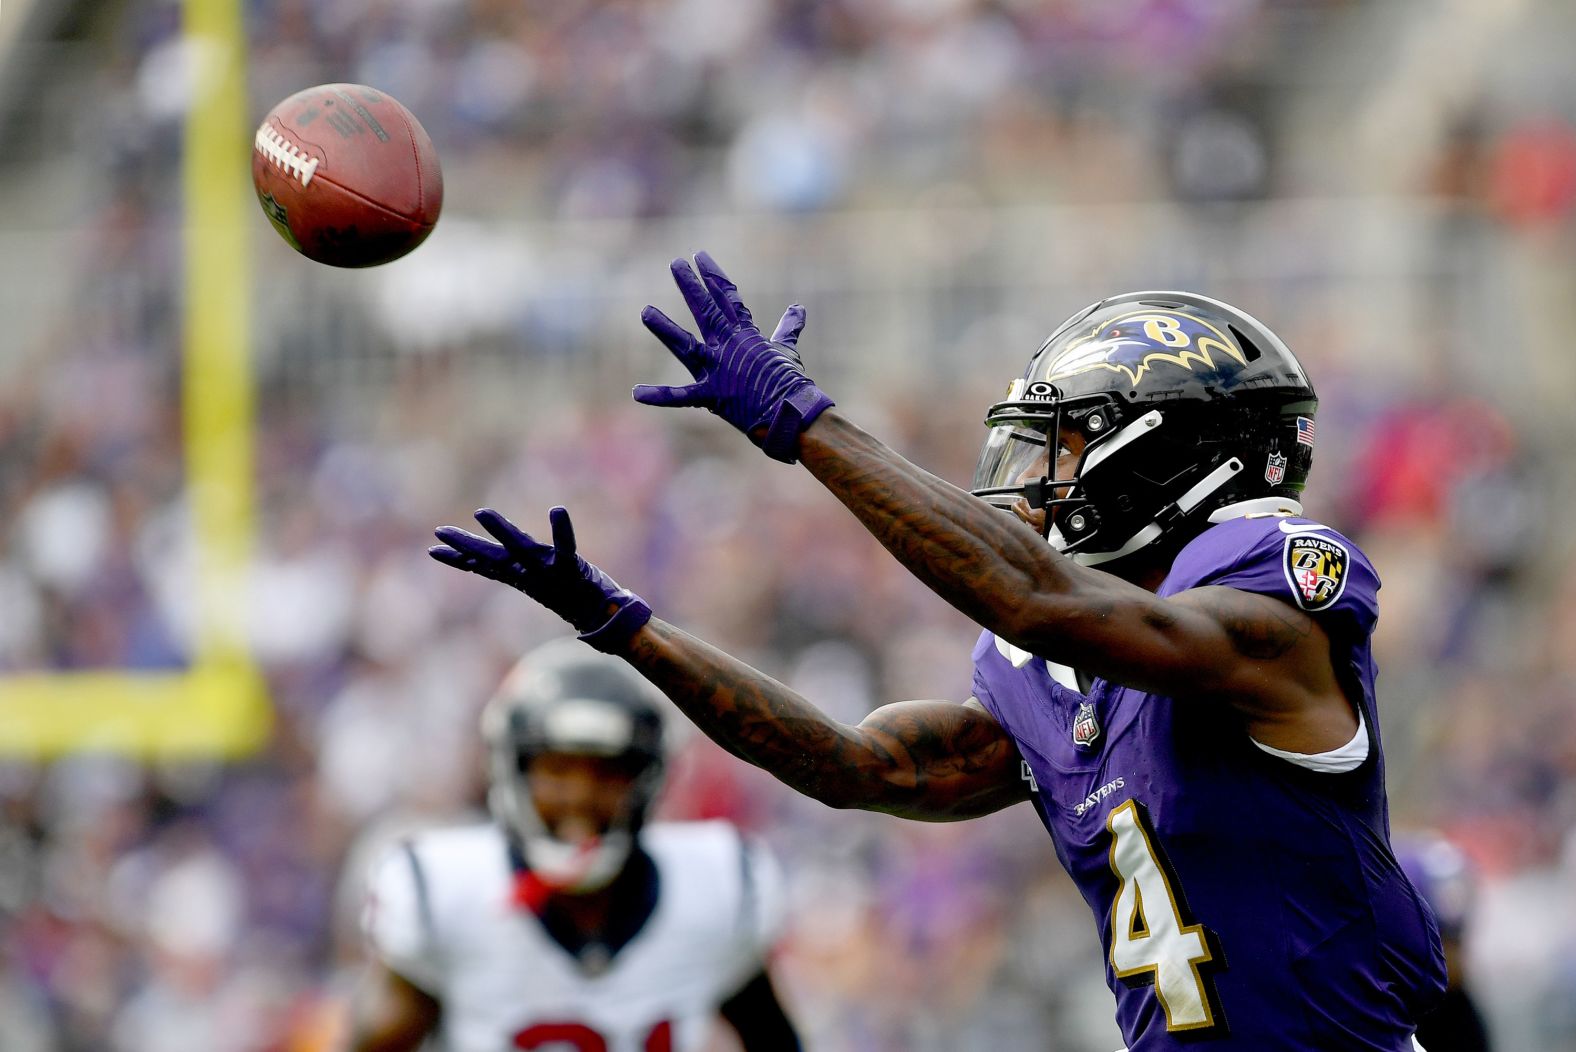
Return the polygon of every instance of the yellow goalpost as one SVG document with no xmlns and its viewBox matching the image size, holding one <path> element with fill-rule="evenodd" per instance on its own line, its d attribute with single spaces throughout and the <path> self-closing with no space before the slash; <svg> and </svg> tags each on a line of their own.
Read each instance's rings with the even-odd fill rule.
<svg viewBox="0 0 1576 1052">
<path fill-rule="evenodd" d="M 250 340 L 249 145 L 242 0 L 185 0 L 184 29 L 192 49 L 193 106 L 189 112 L 183 154 L 184 213 L 183 430 L 187 492 L 196 554 L 195 636 L 189 668 L 174 672 L 93 671 L 31 673 L 0 678 L 0 754 L 44 758 L 81 750 L 114 751 L 144 758 L 189 756 L 236 757 L 258 748 L 266 739 L 272 721 L 264 683 L 246 647 L 247 578 L 253 531 L 253 418 Z"/>
</svg>

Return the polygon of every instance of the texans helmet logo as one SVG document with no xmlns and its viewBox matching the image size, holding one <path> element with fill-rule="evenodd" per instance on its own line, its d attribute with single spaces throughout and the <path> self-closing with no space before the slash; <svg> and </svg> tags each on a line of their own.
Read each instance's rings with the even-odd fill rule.
<svg viewBox="0 0 1576 1052">
<path fill-rule="evenodd" d="M 1178 368 L 1201 374 L 1231 375 L 1248 365 L 1248 358 L 1229 335 L 1207 322 L 1181 311 L 1148 309 L 1127 313 L 1101 323 L 1096 329 L 1071 341 L 1048 361 L 1043 379 L 1049 382 L 1097 370 L 1107 370 L 1121 374 L 1136 388 L 1145 376 L 1155 369 Z"/>
</svg>

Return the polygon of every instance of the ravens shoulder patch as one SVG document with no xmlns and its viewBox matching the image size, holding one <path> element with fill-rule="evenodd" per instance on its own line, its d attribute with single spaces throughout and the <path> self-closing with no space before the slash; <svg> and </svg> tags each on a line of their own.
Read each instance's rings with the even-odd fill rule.
<svg viewBox="0 0 1576 1052">
<path fill-rule="evenodd" d="M 1325 610 L 1334 605 L 1344 590 L 1350 564 L 1350 554 L 1345 546 L 1330 538 L 1307 534 L 1294 534 L 1286 538 L 1283 565 L 1286 578 L 1299 607 L 1310 612 Z"/>
</svg>

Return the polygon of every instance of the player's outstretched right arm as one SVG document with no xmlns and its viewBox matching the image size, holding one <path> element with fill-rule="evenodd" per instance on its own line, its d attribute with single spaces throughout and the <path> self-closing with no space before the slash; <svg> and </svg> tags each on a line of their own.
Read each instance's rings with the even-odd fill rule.
<svg viewBox="0 0 1576 1052">
<path fill-rule="evenodd" d="M 482 509 L 475 516 L 493 540 L 447 525 L 434 532 L 442 543 L 428 550 L 435 560 L 512 586 L 570 622 L 589 645 L 624 658 L 663 691 L 703 731 L 735 755 L 767 771 L 790 786 L 833 807 L 876 810 L 921 820 L 944 821 L 978 816 L 1027 798 L 1015 744 L 1003 728 L 977 703 L 914 701 L 885 706 L 854 727 L 832 720 L 804 698 L 741 661 L 652 616 L 649 605 L 578 555 L 568 511 L 559 507 L 551 511 L 552 543 L 538 542 L 494 510 Z"/>
<path fill-rule="evenodd" d="M 797 790 L 833 807 L 875 810 L 918 820 L 951 821 L 986 814 L 1028 798 L 1016 745 L 999 723 L 979 703 L 918 700 L 885 705 L 853 727 L 833 720 L 787 686 L 668 623 L 652 618 L 621 655 L 660 689 L 707 735 L 738 757 L 765 770 Z"/>
</svg>

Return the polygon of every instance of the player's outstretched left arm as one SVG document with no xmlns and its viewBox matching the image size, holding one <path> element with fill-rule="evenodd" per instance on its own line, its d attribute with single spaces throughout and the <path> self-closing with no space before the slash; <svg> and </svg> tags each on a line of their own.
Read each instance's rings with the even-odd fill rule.
<svg viewBox="0 0 1576 1052">
<path fill-rule="evenodd" d="M 496 512 L 484 508 L 475 515 L 492 540 L 449 525 L 434 531 L 441 543 L 428 550 L 437 561 L 513 586 L 570 622 L 586 643 L 624 658 L 669 697 L 704 732 L 735 755 L 762 768 L 794 788 L 833 807 L 877 810 L 920 820 L 946 821 L 986 814 L 1028 797 L 1014 741 L 979 703 L 911 701 L 881 707 L 855 727 L 835 721 L 784 684 L 652 615 L 648 604 L 576 554 L 572 525 L 564 508 L 552 510 L 553 543 L 540 543 Z"/>
</svg>

